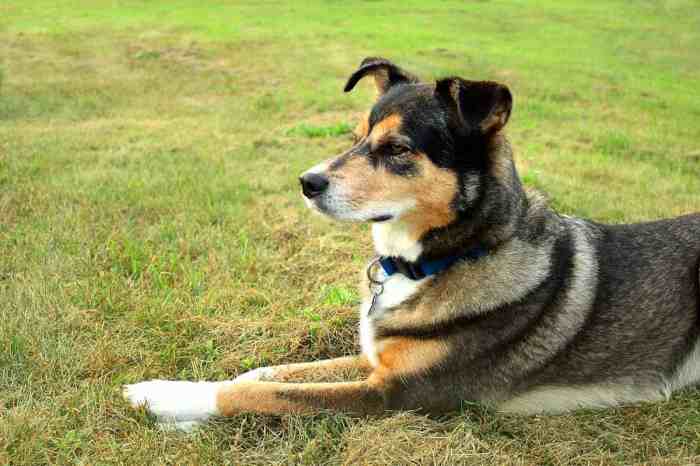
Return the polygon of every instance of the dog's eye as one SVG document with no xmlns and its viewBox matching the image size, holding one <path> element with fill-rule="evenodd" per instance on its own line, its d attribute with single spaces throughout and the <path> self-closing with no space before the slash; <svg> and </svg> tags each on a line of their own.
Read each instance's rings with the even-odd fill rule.
<svg viewBox="0 0 700 466">
<path fill-rule="evenodd" d="M 406 146 L 402 144 L 394 143 L 388 143 L 383 147 L 383 151 L 390 155 L 400 155 L 411 150 Z"/>
</svg>

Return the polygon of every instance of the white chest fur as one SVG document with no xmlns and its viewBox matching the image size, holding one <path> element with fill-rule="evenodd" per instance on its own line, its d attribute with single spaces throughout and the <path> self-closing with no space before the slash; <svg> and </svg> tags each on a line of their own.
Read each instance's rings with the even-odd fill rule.
<svg viewBox="0 0 700 466">
<path fill-rule="evenodd" d="M 431 276 L 420 280 L 411 280 L 404 275 L 398 273 L 387 278 L 381 267 L 379 272 L 375 278 L 379 281 L 383 281 L 383 292 L 377 297 L 374 308 L 369 316 L 368 314 L 372 300 L 371 294 L 368 299 L 363 301 L 360 307 L 360 342 L 363 354 L 367 357 L 372 365 L 376 367 L 379 363 L 378 356 L 378 350 L 375 339 L 375 323 L 382 318 L 386 311 L 400 304 L 413 296 L 420 287 L 429 280 L 431 280 Z"/>
<path fill-rule="evenodd" d="M 416 241 L 410 233 L 407 226 L 399 220 L 377 223 L 372 225 L 372 233 L 375 250 L 379 255 L 390 256 L 401 256 L 407 260 L 414 261 L 419 257 L 422 251 L 422 247 L 420 243 Z"/>
</svg>

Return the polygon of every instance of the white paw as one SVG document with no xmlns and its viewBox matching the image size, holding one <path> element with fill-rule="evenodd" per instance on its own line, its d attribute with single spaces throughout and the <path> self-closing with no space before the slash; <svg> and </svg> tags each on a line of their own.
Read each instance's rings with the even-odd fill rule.
<svg viewBox="0 0 700 466">
<path fill-rule="evenodd" d="M 207 419 L 218 414 L 218 409 L 216 403 L 216 396 L 221 383 L 213 382 L 194 382 L 153 380 L 130 385 L 126 385 L 123 389 L 123 396 L 134 408 L 143 406 L 156 417 L 162 428 L 167 429 L 176 429 L 189 431 Z"/>
<path fill-rule="evenodd" d="M 275 370 L 270 367 L 261 367 L 256 369 L 246 372 L 236 377 L 232 382 L 243 382 L 266 381 L 270 381 L 274 379 L 275 374 Z"/>
</svg>

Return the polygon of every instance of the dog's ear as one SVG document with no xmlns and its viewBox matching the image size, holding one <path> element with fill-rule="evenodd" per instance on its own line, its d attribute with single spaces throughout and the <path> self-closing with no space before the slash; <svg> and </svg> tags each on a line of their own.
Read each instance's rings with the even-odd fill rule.
<svg viewBox="0 0 700 466">
<path fill-rule="evenodd" d="M 403 70 L 386 59 L 379 57 L 368 57 L 361 61 L 360 66 L 349 78 L 344 88 L 344 92 L 349 92 L 354 88 L 358 81 L 368 75 L 372 75 L 374 79 L 377 90 L 378 96 L 380 96 L 388 91 L 392 86 L 403 83 L 416 83 L 420 80 L 415 76 Z"/>
<path fill-rule="evenodd" d="M 511 93 L 507 87 L 498 83 L 489 81 L 470 81 L 455 77 L 441 79 L 436 82 L 435 95 L 440 100 L 450 109 L 457 127 L 463 131 L 472 132 L 476 130 L 484 134 L 493 134 L 505 126 L 511 113 L 513 100 Z"/>
</svg>

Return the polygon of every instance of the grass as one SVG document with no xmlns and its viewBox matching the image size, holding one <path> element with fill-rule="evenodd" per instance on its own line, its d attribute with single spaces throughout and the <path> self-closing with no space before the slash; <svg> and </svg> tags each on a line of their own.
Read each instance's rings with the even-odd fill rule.
<svg viewBox="0 0 700 466">
<path fill-rule="evenodd" d="M 640 221 L 700 210 L 699 12 L 694 1 L 587 2 L 579 1 L 526 3 L 507 0 L 476 2 L 311 2 L 277 3 L 179 0 L 167 2 L 6 0 L 0 9 L 0 463 L 267 464 L 693 464 L 700 461 L 700 391 L 688 390 L 665 403 L 548 417 L 505 416 L 467 405 L 462 414 L 436 419 L 409 413 L 371 419 L 335 415 L 266 417 L 247 415 L 215 423 L 191 436 L 159 431 L 142 413 L 132 413 L 119 398 L 120 385 L 149 378 L 225 379 L 258 365 L 309 360 L 357 352 L 356 273 L 371 253 L 366 226 L 338 226 L 309 215 L 300 202 L 296 178 L 301 171 L 349 145 L 348 129 L 372 99 L 369 84 L 346 96 L 341 90 L 345 79 L 365 55 L 385 55 L 426 78 L 453 74 L 507 82 L 517 99 L 509 130 L 524 181 L 547 192 L 559 211 L 609 222 Z"/>
<path fill-rule="evenodd" d="M 346 134 L 350 134 L 352 131 L 352 126 L 347 123 L 340 123 L 322 126 L 303 123 L 287 130 L 287 135 L 295 136 L 304 136 L 308 138 L 314 138 L 336 136 L 340 136 Z"/>
</svg>

